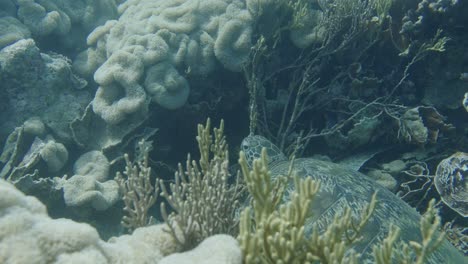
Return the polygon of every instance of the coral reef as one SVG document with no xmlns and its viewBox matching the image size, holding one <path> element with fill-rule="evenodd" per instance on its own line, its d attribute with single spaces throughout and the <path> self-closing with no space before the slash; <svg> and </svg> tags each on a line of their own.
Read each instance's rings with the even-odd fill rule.
<svg viewBox="0 0 468 264">
<path fill-rule="evenodd" d="M 21 23 L 18 19 L 13 17 L 8 16 L 4 17 L 0 17 L 0 49 L 14 43 L 21 39 L 25 39 L 30 38 L 31 34 L 27 27 Z"/>
<path fill-rule="evenodd" d="M 32 36 L 46 46 L 50 46 L 60 50 L 81 50 L 85 48 L 85 37 L 97 26 L 102 24 L 109 19 L 115 18 L 117 14 L 117 8 L 115 0 L 88 0 L 84 1 L 64 0 L 55 1 L 49 0 L 2 0 L 0 4 L 1 9 L 0 18 L 0 49 L 19 40 Z M 59 43 L 53 43 L 47 39 L 52 36 Z"/>
<path fill-rule="evenodd" d="M 54 137 L 61 140 L 69 142 L 72 140 L 72 134 L 68 124 L 80 116 L 90 99 L 91 93 L 83 89 L 86 85 L 86 81 L 74 75 L 69 60 L 62 55 L 41 53 L 32 39 L 24 39 L 0 50 L 0 80 L 2 87 L 0 92 L 3 102 L 0 114 L 2 125 L 0 132 L 0 138 L 3 142 L 6 135 L 29 118 L 35 116 L 39 117 L 44 124 L 53 131 Z"/>
<path fill-rule="evenodd" d="M 440 258 L 460 258 L 456 249 L 468 255 L 468 229 L 466 185 L 468 142 L 468 34 L 468 1 L 443 0 L 0 0 L 0 138 L 2 150 L 0 157 L 0 263 L 61 263 L 68 262 L 117 263 L 205 263 L 336 262 L 419 263 Z M 266 145 L 253 140 L 254 147 L 239 143 L 246 135 L 269 140 Z M 207 118 L 229 121 L 212 131 L 210 122 L 193 129 Z M 440 223 L 453 247 L 434 230 Z M 239 150 L 245 152 L 240 164 L 235 164 Z M 419 215 L 430 208 L 423 218 L 417 233 Z M 266 146 L 270 157 L 268 163 L 261 149 Z M 319 171 L 320 183 L 310 180 Z M 359 201 L 350 205 L 344 197 Z M 370 196 L 377 189 L 377 201 Z M 335 180 L 347 183 L 337 187 Z M 245 162 L 256 165 L 249 169 Z"/>
<path fill-rule="evenodd" d="M 0 204 L 1 216 L 1 226 L 0 259 L 2 263 L 60 263 L 64 261 L 83 261 L 97 263 L 115 263 L 119 261 L 138 263 L 155 262 L 163 257 L 162 251 L 157 250 L 158 244 L 164 248 L 170 248 L 170 237 L 165 236 L 159 225 L 137 231 L 131 236 L 125 236 L 114 239 L 110 242 L 105 242 L 100 239 L 96 230 L 87 224 L 77 223 L 67 219 L 51 219 L 47 214 L 45 206 L 34 197 L 26 196 L 17 190 L 10 184 L 0 180 L 0 187 L 2 194 L 2 199 Z M 161 237 L 167 237 L 164 241 L 165 245 L 159 244 Z"/>
<path fill-rule="evenodd" d="M 4 180 L 0 180 L 0 191 L 3 195 L 0 204 L 0 263 L 29 263 L 33 264 L 46 263 L 82 262 L 99 263 L 174 263 L 173 260 L 183 261 L 187 263 L 241 263 L 241 252 L 235 239 L 226 235 L 220 235 L 211 237 L 191 252 L 170 256 L 180 249 L 163 225 L 154 225 L 137 229 L 132 234 L 112 238 L 107 242 L 100 239 L 96 230 L 87 224 L 74 222 L 68 219 L 51 219 L 47 214 L 45 206 L 34 197 L 26 196 Z M 220 250 L 213 252 L 214 247 Z M 198 262 L 197 259 L 205 261 Z M 168 256 L 166 261 L 164 256 Z"/>
<path fill-rule="evenodd" d="M 226 68 L 233 71 L 239 71 L 242 65 L 247 59 L 250 51 L 251 25 L 254 21 L 240 0 L 222 0 L 200 1 L 191 0 L 165 1 L 129 0 L 119 6 L 120 18 L 116 21 L 107 21 L 105 25 L 96 28 L 88 37 L 89 49 L 78 56 L 74 63 L 74 69 L 83 74 L 94 73 L 94 79 L 99 85 L 93 104 L 93 111 L 110 124 L 118 124 L 131 114 L 144 111 L 150 99 L 167 109 L 180 108 L 188 99 L 189 87 L 186 78 L 191 75 L 206 75 L 213 71 L 218 61 Z"/>
<path fill-rule="evenodd" d="M 106 157 L 99 151 L 91 151 L 81 155 L 75 163 L 73 171 L 74 174 L 69 178 L 66 175 L 62 178 L 55 178 L 57 189 L 63 188 L 64 198 L 65 203 L 67 206 L 78 207 L 76 206 L 85 207 L 89 206 L 97 210 L 106 210 L 117 202 L 119 198 L 119 188 L 116 181 L 108 179 L 109 175 L 109 163 Z"/>
<path fill-rule="evenodd" d="M 199 124 L 197 140 L 200 157 L 198 162 L 194 160 L 188 154 L 185 169 L 180 163 L 174 177 L 174 183 L 169 184 L 168 189 L 163 180 L 159 180 L 161 191 L 161 196 L 164 197 L 173 212 L 168 214 L 165 204 L 161 204 L 161 214 L 177 241 L 186 249 L 190 249 L 206 238 L 218 234 L 229 234 L 235 236 L 238 231 L 238 220 L 236 216 L 241 200 L 243 187 L 240 183 L 239 174 L 231 174 L 229 170 L 229 155 L 228 148 L 224 133 L 224 124 L 222 120 L 219 128 L 214 128 L 212 136 L 210 119 L 208 119 L 205 126 Z M 182 238 L 177 237 L 177 230 L 181 230 Z M 229 184 L 229 181 L 234 181 L 234 184 Z"/>
<path fill-rule="evenodd" d="M 217 264 L 221 263 L 226 264 L 242 264 L 242 253 L 236 239 L 227 235 L 215 235 L 210 237 L 209 237 L 199 244 L 195 249 L 182 253 L 175 253 L 161 260 L 160 264 L 171 264 L 175 263 L 196 264 Z M 216 252 L 216 255 L 211 253 Z"/>
<path fill-rule="evenodd" d="M 51 131 L 37 118 L 32 118 L 25 121 L 23 125 L 16 128 L 7 138 L 0 160 L 4 165 L 0 173 L 0 178 L 8 181 L 14 184 L 20 190 L 36 196 L 51 204 L 55 204 L 61 195 L 56 188 L 56 182 L 52 178 L 60 173 L 67 164 L 69 157 L 69 152 L 64 144 L 56 140 L 50 133 Z"/>
<path fill-rule="evenodd" d="M 122 220 L 122 225 L 129 230 L 133 230 L 153 223 L 153 217 L 148 212 L 149 210 L 155 203 L 159 193 L 159 189 L 157 184 L 153 185 L 151 182 L 152 171 L 149 165 L 149 151 L 152 149 L 148 142 L 140 141 L 138 149 L 142 152 L 137 154 L 141 160 L 137 160 L 135 166 L 130 160 L 128 154 L 124 155 L 126 165 L 124 173 L 117 172 L 115 179 L 119 185 L 122 195 L 122 199 L 125 204 L 124 210 L 125 214 Z"/>
<path fill-rule="evenodd" d="M 307 261 L 325 263 L 346 262 L 375 263 L 372 248 L 378 247 L 393 228 L 401 230 L 397 244 L 423 240 L 434 254 L 420 256 L 419 250 L 403 253 L 405 258 L 418 259 L 427 263 L 438 263 L 443 260 L 450 259 L 454 262 L 462 261 L 463 257 L 448 241 L 444 240 L 444 235 L 436 232 L 442 222 L 434 207 L 435 199 L 431 201 L 429 219 L 422 220 L 418 213 L 392 193 L 381 187 L 374 181 L 346 166 L 312 158 L 285 159 L 269 161 L 266 154 L 270 153 L 275 157 L 279 156 L 278 147 L 271 147 L 272 143 L 262 136 L 250 135 L 242 143 L 242 149 L 249 151 L 241 154 L 239 160 L 247 187 L 252 198 L 241 216 L 240 237 L 244 251 L 249 251 L 253 253 L 251 257 L 246 257 L 254 264 L 265 259 L 268 263 L 278 257 L 292 263 L 294 258 L 300 263 Z M 252 156 L 262 145 L 261 158 L 252 160 Z M 433 244 L 441 246 L 436 250 Z M 416 231 L 421 228 L 421 235 Z M 429 221 L 431 226 L 424 222 Z M 258 254 L 262 249 L 264 253 Z"/>
</svg>

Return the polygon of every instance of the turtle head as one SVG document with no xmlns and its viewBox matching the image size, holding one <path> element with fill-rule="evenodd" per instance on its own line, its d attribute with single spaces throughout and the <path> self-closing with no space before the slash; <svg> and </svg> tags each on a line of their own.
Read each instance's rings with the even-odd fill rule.
<svg viewBox="0 0 468 264">
<path fill-rule="evenodd" d="M 244 153 L 249 166 L 250 167 L 252 166 L 253 160 L 258 159 L 261 157 L 262 148 L 266 148 L 267 152 L 269 166 L 279 161 L 287 160 L 286 156 L 282 153 L 280 149 L 270 141 L 263 136 L 255 135 L 250 135 L 243 139 L 241 145 L 241 149 Z"/>
</svg>

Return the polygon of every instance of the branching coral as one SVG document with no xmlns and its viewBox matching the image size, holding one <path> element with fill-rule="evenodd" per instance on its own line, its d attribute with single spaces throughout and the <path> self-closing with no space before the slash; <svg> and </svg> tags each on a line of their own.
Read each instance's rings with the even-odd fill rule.
<svg viewBox="0 0 468 264">
<path fill-rule="evenodd" d="M 374 256 L 376 264 L 393 263 L 412 263 L 421 264 L 425 262 L 430 254 L 435 251 L 445 238 L 445 233 L 439 233 L 441 220 L 435 207 L 435 200 L 431 200 L 425 213 L 420 221 L 420 229 L 422 237 L 422 242 L 413 241 L 397 243 L 396 242 L 400 234 L 400 228 L 391 225 L 387 238 L 384 239 L 381 244 L 373 247 Z"/>
<path fill-rule="evenodd" d="M 224 134 L 224 124 L 222 120 L 219 129 L 213 129 L 214 136 L 210 133 L 211 127 L 209 118 L 205 126 L 199 125 L 197 138 L 201 159 L 197 162 L 188 155 L 185 169 L 180 163 L 175 176 L 175 181 L 169 185 L 169 191 L 163 181 L 159 182 L 162 190 L 161 194 L 166 200 L 174 212 L 168 214 L 164 202 L 161 206 L 162 214 L 174 237 L 186 248 L 191 248 L 209 236 L 222 233 L 236 235 L 237 231 L 238 221 L 235 215 L 238 208 L 241 189 L 238 182 L 232 186 L 228 184 L 229 174 L 228 149 Z M 182 239 L 176 234 L 180 228 L 183 235 Z"/>
<path fill-rule="evenodd" d="M 309 1 L 250 0 L 246 2 L 251 13 L 260 14 L 259 21 L 268 20 L 264 29 L 263 24 L 259 24 L 261 35 L 252 50 L 250 59 L 244 68 L 244 72 L 251 97 L 250 113 L 252 122 L 251 131 L 270 136 L 279 148 L 289 154 L 296 150 L 299 154 L 306 148 L 312 137 L 326 136 L 340 130 L 344 126 L 359 120 L 362 114 L 340 121 L 334 120 L 329 123 L 334 125 L 321 130 L 315 127 L 323 121 L 300 122 L 309 113 L 323 113 L 317 109 L 336 109 L 330 103 L 340 100 L 340 90 L 343 85 L 341 79 L 347 78 L 345 71 L 341 70 L 330 73 L 331 79 L 327 80 L 321 72 L 337 67 L 328 64 L 335 60 L 335 56 L 348 60 L 359 60 L 360 54 L 380 41 L 389 18 L 389 12 L 392 0 L 374 0 L 370 1 L 350 0 L 327 1 L 323 0 Z M 295 58 L 290 57 L 290 49 L 287 50 L 289 56 L 283 56 L 284 32 L 288 32 L 290 40 L 301 50 Z M 277 81 L 282 74 L 289 76 L 286 87 Z M 361 107 L 362 111 L 376 108 L 371 104 L 366 107 Z M 266 94 L 273 94 L 276 99 L 267 98 Z M 347 102 L 351 106 L 347 109 L 357 109 Z M 270 116 L 266 115 L 275 112 Z"/>
<path fill-rule="evenodd" d="M 142 160 L 138 161 L 134 164 L 130 161 L 129 156 L 125 154 L 126 167 L 123 173 L 127 177 L 126 180 L 120 172 L 116 174 L 116 180 L 118 183 L 123 194 L 123 200 L 125 204 L 124 210 L 126 214 L 122 220 L 122 225 L 128 229 L 131 230 L 151 224 L 153 219 L 148 213 L 148 211 L 154 204 L 158 196 L 159 189 L 157 184 L 153 185 L 150 180 L 151 174 L 151 169 L 148 164 L 148 154 L 151 148 L 144 141 L 140 141 L 139 145 L 142 156 Z"/>
<path fill-rule="evenodd" d="M 315 195 L 319 190 L 319 183 L 309 178 L 300 179 L 294 176 L 294 185 L 295 189 L 289 202 L 280 205 L 285 188 L 284 180 L 294 175 L 290 165 L 288 176 L 281 176 L 272 182 L 268 165 L 266 152 L 263 148 L 261 158 L 254 160 L 251 171 L 248 167 L 245 155 L 241 153 L 239 161 L 247 186 L 252 198 L 251 207 L 247 207 L 241 214 L 239 241 L 244 254 L 244 263 L 362 263 L 361 255 L 354 251 L 353 247 L 355 243 L 361 240 L 364 229 L 375 210 L 377 202 L 376 194 L 373 195 L 370 201 L 362 210 L 358 217 L 353 216 L 349 207 L 342 215 L 336 215 L 331 223 L 321 232 L 314 223 L 311 236 L 305 235 L 304 231 L 306 220 L 311 214 L 310 206 L 313 201 Z M 400 228 L 391 224 L 386 238 L 373 246 L 374 261 L 379 264 L 400 263 L 425 263 L 430 255 L 437 249 L 444 239 L 444 233 L 438 232 L 441 221 L 434 206 L 434 201 L 431 201 L 427 210 L 420 221 L 421 242 L 400 240 Z"/>
<path fill-rule="evenodd" d="M 306 220 L 311 214 L 310 205 L 319 188 L 319 183 L 311 178 L 299 179 L 290 169 L 289 176 L 280 177 L 272 184 L 270 174 L 267 166 L 268 162 L 265 149 L 263 149 L 261 159 L 255 160 L 250 171 L 244 154 L 242 152 L 239 160 L 245 179 L 247 187 L 252 197 L 252 208 L 247 208 L 241 213 L 240 231 L 239 238 L 241 246 L 245 253 L 244 258 L 245 263 L 310 263 L 318 261 L 322 263 L 348 263 L 357 260 L 358 255 L 351 250 L 347 251 L 353 243 L 358 240 L 363 229 L 374 210 L 376 202 L 375 195 L 364 209 L 357 224 L 349 209 L 345 211 L 343 215 L 337 215 L 323 233 L 319 234 L 318 228 L 314 227 L 311 237 L 307 239 L 304 233 Z M 285 186 L 283 181 L 288 177 L 294 177 L 295 192 L 291 195 L 291 200 L 285 204 L 279 205 L 282 199 Z"/>
</svg>

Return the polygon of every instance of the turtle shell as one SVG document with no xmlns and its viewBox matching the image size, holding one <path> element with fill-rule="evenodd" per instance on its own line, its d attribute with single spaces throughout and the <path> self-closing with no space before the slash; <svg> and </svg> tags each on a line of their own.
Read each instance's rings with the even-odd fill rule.
<svg viewBox="0 0 468 264">
<path fill-rule="evenodd" d="M 363 174 L 338 164 L 311 158 L 302 158 L 294 160 L 293 170 L 299 177 L 310 177 L 320 182 L 320 189 L 311 205 L 311 215 L 306 222 L 306 234 L 310 235 L 314 223 L 321 231 L 325 229 L 333 220 L 336 215 L 342 215 L 346 208 L 350 208 L 355 217 L 360 216 L 362 210 L 369 202 L 373 194 L 377 191 L 377 205 L 372 216 L 362 232 L 363 238 L 359 242 L 355 243 L 353 249 L 362 255 L 362 263 L 373 263 L 372 246 L 386 238 L 391 223 L 397 226 L 401 229 L 400 239 L 404 241 L 422 241 L 419 228 L 421 217 L 419 213 L 391 192 Z M 252 151 L 249 153 L 255 157 L 260 146 L 267 146 L 267 152 L 278 158 L 268 164 L 273 179 L 281 175 L 287 175 L 289 170 L 290 162 L 284 158 L 279 158 L 278 147 L 270 148 L 274 145 L 264 138 L 256 136 L 242 143 L 242 149 Z M 457 249 L 446 240 L 441 245 L 438 250 L 429 256 L 425 263 L 464 263 L 464 257 Z M 289 200 L 289 196 L 294 190 L 294 184 L 292 179 L 288 184 L 284 197 L 284 202 Z M 256 146 L 251 150 L 249 146 Z"/>
</svg>

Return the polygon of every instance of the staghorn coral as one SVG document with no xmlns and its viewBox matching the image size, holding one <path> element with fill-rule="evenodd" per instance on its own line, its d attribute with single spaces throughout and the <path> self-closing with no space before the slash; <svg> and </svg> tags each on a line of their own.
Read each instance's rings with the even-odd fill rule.
<svg viewBox="0 0 468 264">
<path fill-rule="evenodd" d="M 153 218 L 148 214 L 148 210 L 154 205 L 158 196 L 159 189 L 157 184 L 153 185 L 150 180 L 151 174 L 151 169 L 148 164 L 148 154 L 151 149 L 149 145 L 144 141 L 139 141 L 139 148 L 142 153 L 136 153 L 142 155 L 141 160 L 137 160 L 135 165 L 131 162 L 128 155 L 126 153 L 124 156 L 126 164 L 124 173 L 117 172 L 115 179 L 119 185 L 123 197 L 122 198 L 125 204 L 124 210 L 126 214 L 123 218 L 121 223 L 127 229 L 131 230 L 152 224 Z M 127 176 L 125 179 L 123 175 Z"/>
<path fill-rule="evenodd" d="M 162 215 L 173 235 L 185 249 L 191 248 L 207 237 L 217 234 L 237 234 L 238 221 L 236 214 L 239 207 L 239 201 L 241 193 L 239 182 L 232 186 L 227 183 L 230 178 L 227 145 L 224 135 L 224 125 L 222 120 L 219 129 L 214 128 L 212 137 L 210 120 L 208 119 L 206 126 L 199 125 L 197 138 L 200 154 L 200 159 L 197 163 L 188 155 L 185 169 L 180 163 L 175 176 L 175 182 L 170 184 L 168 190 L 163 181 L 160 180 L 161 194 L 173 210 L 172 214 L 167 213 L 164 202 L 161 206 Z M 182 230 L 182 239 L 176 234 L 176 230 Z"/>
<path fill-rule="evenodd" d="M 375 263 L 379 264 L 396 263 L 410 263 L 421 264 L 426 263 L 427 257 L 436 250 L 445 239 L 445 233 L 439 233 L 441 220 L 435 207 L 435 200 L 431 200 L 426 211 L 420 220 L 420 230 L 422 237 L 420 242 L 416 241 L 403 242 L 399 244 L 395 243 L 400 235 L 400 229 L 395 226 L 390 226 L 389 231 L 386 238 L 378 245 L 373 246 L 373 251 Z"/>
</svg>

